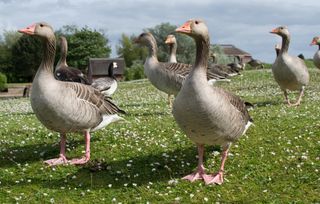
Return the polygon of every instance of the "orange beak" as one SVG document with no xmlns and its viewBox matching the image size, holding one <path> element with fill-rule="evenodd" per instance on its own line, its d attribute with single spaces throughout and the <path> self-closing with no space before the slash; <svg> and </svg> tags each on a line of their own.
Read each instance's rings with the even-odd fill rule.
<svg viewBox="0 0 320 204">
<path fill-rule="evenodd" d="M 168 37 L 165 41 L 166 44 L 168 44 L 172 43 L 171 39 L 169 38 Z"/>
<path fill-rule="evenodd" d="M 279 28 L 276 28 L 271 31 L 270 32 L 270 33 L 277 34 L 279 30 L 277 29 Z"/>
<path fill-rule="evenodd" d="M 185 33 L 191 33 L 192 29 L 191 28 L 191 21 L 188 21 L 185 23 L 180 27 L 175 30 L 176 32 Z"/>
<path fill-rule="evenodd" d="M 29 35 L 34 35 L 35 31 L 36 24 L 32 24 L 34 25 L 31 25 L 23 29 L 18 30 L 18 32 L 23 33 Z"/>
<path fill-rule="evenodd" d="M 316 38 L 315 40 L 314 38 L 310 44 L 310 46 L 318 44 L 317 43 Z"/>
</svg>

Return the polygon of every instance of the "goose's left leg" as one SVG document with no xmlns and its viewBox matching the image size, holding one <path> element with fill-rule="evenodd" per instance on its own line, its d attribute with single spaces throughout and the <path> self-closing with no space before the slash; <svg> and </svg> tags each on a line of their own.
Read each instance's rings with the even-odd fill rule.
<svg viewBox="0 0 320 204">
<path fill-rule="evenodd" d="M 78 165 L 87 163 L 90 159 L 90 134 L 88 130 L 86 131 L 85 132 L 85 153 L 84 157 L 77 159 L 73 159 L 69 161 L 70 164 L 74 164 Z"/>
</svg>

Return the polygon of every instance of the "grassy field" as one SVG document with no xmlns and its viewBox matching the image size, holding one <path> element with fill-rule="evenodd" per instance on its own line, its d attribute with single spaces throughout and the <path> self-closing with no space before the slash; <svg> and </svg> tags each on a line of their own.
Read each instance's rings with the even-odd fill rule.
<svg viewBox="0 0 320 204">
<path fill-rule="evenodd" d="M 119 106 L 128 112 L 125 118 L 128 122 L 113 124 L 102 130 L 92 134 L 92 159 L 86 166 L 72 166 L 46 167 L 42 161 L 59 155 L 59 134 L 49 131 L 35 118 L 28 99 L 0 100 L 0 203 L 216 203 L 238 202 L 243 203 L 320 203 L 320 105 L 320 70 L 310 69 L 311 82 L 307 89 L 302 105 L 296 108 L 290 108 L 285 105 L 282 93 L 274 81 L 270 71 L 245 71 L 242 76 L 234 77 L 231 83 L 219 84 L 254 104 L 255 108 L 250 111 L 255 123 L 243 137 L 232 146 L 226 165 L 225 182 L 222 186 L 206 186 L 202 181 L 190 183 L 179 178 L 193 171 L 197 166 L 196 147 L 178 128 L 172 116 L 171 111 L 166 102 L 166 95 L 158 91 L 147 81 L 126 83 L 122 83 L 114 97 Z M 68 135 L 68 157 L 81 157 L 84 149 L 84 137 L 79 134 Z M 207 146 L 204 161 L 209 172 L 216 172 L 220 163 L 220 148 Z M 297 95 L 290 94 L 291 99 Z"/>
</svg>

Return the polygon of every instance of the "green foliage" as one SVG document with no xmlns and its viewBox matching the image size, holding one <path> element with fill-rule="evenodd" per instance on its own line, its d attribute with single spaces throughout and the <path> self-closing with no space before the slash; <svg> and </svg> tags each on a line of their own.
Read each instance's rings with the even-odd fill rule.
<svg viewBox="0 0 320 204">
<path fill-rule="evenodd" d="M 40 39 L 35 37 L 31 37 L 26 35 L 23 35 L 12 47 L 12 62 L 13 66 L 11 72 L 13 75 L 12 80 L 16 82 L 31 82 L 36 73 L 37 70 L 41 62 L 42 56 L 42 43 Z"/>
<path fill-rule="evenodd" d="M 117 45 L 117 54 L 120 56 L 124 58 L 125 62 L 127 67 L 130 67 L 135 63 L 133 62 L 137 60 L 144 61 L 147 55 L 147 50 L 145 47 L 141 47 L 134 44 L 133 41 L 136 37 L 135 35 L 130 36 L 130 37 L 124 34 L 123 33 L 120 41 L 120 45 Z"/>
<path fill-rule="evenodd" d="M 152 28 L 149 28 L 145 29 L 145 32 L 151 32 L 154 36 L 157 42 L 158 48 L 158 55 L 159 61 L 164 61 L 162 62 L 168 61 L 169 55 L 169 48 L 165 43 L 165 42 L 167 35 L 172 34 L 175 30 L 177 27 L 174 25 L 169 24 L 171 23 L 163 23 L 161 24 L 156 26 Z M 185 35 L 178 34 L 174 34 L 177 40 L 177 61 L 183 63 L 191 64 L 194 62 L 195 56 L 195 45 L 193 39 Z"/>
<path fill-rule="evenodd" d="M 68 42 L 68 54 L 67 59 L 68 65 L 79 68 L 83 70 L 87 68 L 89 60 L 89 58 L 109 57 L 111 52 L 111 48 L 108 44 L 108 39 L 103 32 L 95 30 L 89 29 L 91 28 L 86 27 L 79 29 L 75 26 L 64 26 L 63 29 L 57 31 L 56 34 L 65 36 Z M 60 51 L 57 57 L 58 59 L 60 56 Z"/>
<path fill-rule="evenodd" d="M 6 75 L 0 72 L 0 91 L 2 91 L 6 89 L 7 87 L 7 79 Z"/>
<path fill-rule="evenodd" d="M 144 71 L 144 67 L 141 61 L 137 60 L 135 61 L 134 61 L 132 66 L 127 68 L 126 67 L 125 74 L 125 80 L 127 81 L 141 79 L 145 78 Z"/>
</svg>

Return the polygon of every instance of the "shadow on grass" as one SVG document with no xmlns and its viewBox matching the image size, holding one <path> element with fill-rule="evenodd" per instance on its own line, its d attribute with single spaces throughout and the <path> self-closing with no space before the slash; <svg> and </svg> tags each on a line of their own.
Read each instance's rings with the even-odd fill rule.
<svg viewBox="0 0 320 204">
<path fill-rule="evenodd" d="M 15 166 L 18 164 L 37 162 L 38 161 L 50 159 L 58 156 L 59 154 L 60 148 L 60 144 L 58 139 L 57 142 L 51 144 L 45 143 L 31 145 L 17 146 L 8 148 L 4 151 L 2 153 L 0 160 L 0 168 Z M 80 140 L 74 140 L 71 138 L 67 138 L 67 148 L 71 148 L 73 149 L 81 145 L 84 145 L 84 139 Z M 91 138 L 91 142 L 93 143 L 98 140 L 100 139 L 96 137 L 95 138 Z M 68 155 L 68 151 L 66 154 Z M 78 155 L 81 156 L 83 155 Z"/>
<path fill-rule="evenodd" d="M 262 102 L 257 102 L 252 104 L 256 107 L 262 107 L 271 106 L 280 105 L 284 103 L 281 101 L 260 101 Z"/>
<path fill-rule="evenodd" d="M 134 183 L 138 186 L 145 185 L 152 185 L 152 183 L 163 182 L 161 181 L 167 182 L 172 179 L 178 179 L 194 171 L 197 165 L 197 160 L 196 155 L 197 153 L 195 145 L 181 149 L 177 149 L 170 152 L 159 152 L 155 154 L 136 156 L 123 160 L 106 162 L 94 160 L 83 166 L 79 166 L 77 171 L 75 173 L 66 175 L 62 178 L 57 179 L 51 178 L 44 179 L 36 178 L 32 178 L 32 185 L 37 185 L 42 186 L 45 188 L 60 189 L 63 187 L 74 189 L 74 188 L 86 190 L 89 189 L 105 189 L 110 187 L 115 189 L 127 187 L 128 188 L 134 188 Z M 20 183 L 18 184 L 8 178 L 2 181 L 2 186 L 6 186 L 9 187 L 15 185 L 27 186 L 29 183 Z M 207 156 L 213 147 L 206 147 Z M 62 166 L 57 169 L 63 171 L 63 168 L 68 168 L 68 166 Z M 100 165 L 100 169 L 96 167 Z"/>
</svg>

